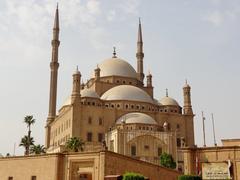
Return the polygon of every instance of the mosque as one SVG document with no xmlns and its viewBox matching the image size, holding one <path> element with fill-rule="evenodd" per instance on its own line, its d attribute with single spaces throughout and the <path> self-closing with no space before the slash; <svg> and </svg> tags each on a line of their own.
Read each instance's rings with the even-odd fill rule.
<svg viewBox="0 0 240 180">
<path fill-rule="evenodd" d="M 149 72 L 145 77 L 144 70 L 144 61 L 143 40 L 141 22 L 139 21 L 137 40 L 137 48 L 136 57 L 137 65 L 136 69 L 125 60 L 118 57 L 114 48 L 113 56 L 99 63 L 93 71 L 92 75 L 86 83 L 81 82 L 81 73 L 77 68 L 72 77 L 72 92 L 57 112 L 56 110 L 58 70 L 59 66 L 58 58 L 59 35 L 59 11 L 57 7 L 55 14 L 52 44 L 52 58 L 50 64 L 50 86 L 49 111 L 46 123 L 45 145 L 48 154 L 24 156 L 0 157 L 0 177 L 10 180 L 16 179 L 73 180 L 119 180 L 125 172 L 134 172 L 142 174 L 148 179 L 155 180 L 160 179 L 175 180 L 184 170 L 185 174 L 202 174 L 203 179 L 240 179 L 240 139 L 228 139 L 222 140 L 224 146 L 206 147 L 195 147 L 194 135 L 193 112 L 191 102 L 191 88 L 187 81 L 183 87 L 183 104 L 181 105 L 166 92 L 166 96 L 159 100 L 154 97 L 154 90 L 152 82 L 152 76 Z M 65 144 L 70 137 L 78 137 L 85 142 L 83 152 L 73 152 L 66 151 Z M 178 165 L 176 170 L 159 166 L 159 156 L 164 152 L 171 154 Z"/>
<path fill-rule="evenodd" d="M 183 96 L 184 104 L 180 105 L 176 100 L 168 96 L 168 92 L 161 100 L 154 99 L 154 88 L 152 82 L 152 74 L 148 73 L 145 77 L 144 70 L 144 59 L 143 40 L 141 22 L 139 21 L 137 41 L 136 61 L 137 65 L 136 69 L 125 60 L 118 57 L 114 48 L 113 56 L 101 62 L 94 70 L 91 77 L 86 83 L 82 83 L 81 78 L 81 72 L 77 69 L 72 76 L 72 93 L 56 113 L 58 69 L 59 65 L 58 58 L 58 48 L 60 44 L 59 37 L 59 13 L 57 8 L 55 15 L 52 45 L 52 58 L 50 64 L 51 73 L 50 86 L 49 111 L 45 127 L 46 131 L 45 145 L 48 153 L 64 152 L 66 141 L 71 137 L 78 137 L 85 142 L 84 151 L 88 152 L 100 150 L 104 148 L 110 151 L 159 165 L 159 156 L 164 152 L 170 153 L 178 163 L 179 168 L 183 162 L 181 154 L 178 150 L 183 147 L 194 147 L 194 129 L 193 120 L 194 116 L 191 104 L 191 87 L 186 83 L 183 87 Z"/>
</svg>

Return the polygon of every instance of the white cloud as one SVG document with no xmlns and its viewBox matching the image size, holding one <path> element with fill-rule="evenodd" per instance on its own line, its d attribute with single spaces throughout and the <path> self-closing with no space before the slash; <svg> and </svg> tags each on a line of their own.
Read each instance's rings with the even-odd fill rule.
<svg viewBox="0 0 240 180">
<path fill-rule="evenodd" d="M 95 14 L 100 14 L 101 12 L 100 7 L 100 3 L 98 1 L 94 0 L 90 0 L 89 2 L 88 0 L 87 7 L 90 13 Z"/>
<path fill-rule="evenodd" d="M 107 20 L 111 22 L 112 21 L 115 19 L 116 15 L 116 11 L 114 10 L 110 10 L 108 14 L 107 15 Z"/>
<path fill-rule="evenodd" d="M 224 14 L 223 14 L 218 11 L 213 11 L 215 12 L 210 13 L 207 15 L 203 17 L 203 21 L 204 20 L 211 23 L 216 26 L 220 26 L 224 21 Z"/>
<path fill-rule="evenodd" d="M 120 7 L 121 7 L 122 11 L 123 11 L 128 14 L 132 14 L 137 15 L 138 13 L 138 8 L 140 3 L 139 0 L 129 0 L 125 1 L 122 1 L 122 3 Z"/>
</svg>

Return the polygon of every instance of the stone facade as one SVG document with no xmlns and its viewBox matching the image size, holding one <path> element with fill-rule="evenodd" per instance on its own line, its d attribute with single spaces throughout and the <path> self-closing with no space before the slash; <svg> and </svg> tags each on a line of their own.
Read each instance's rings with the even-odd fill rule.
<svg viewBox="0 0 240 180">
<path fill-rule="evenodd" d="M 184 148 L 182 149 L 184 162 L 184 173 L 187 174 L 197 174 L 201 173 L 202 169 L 202 163 L 212 163 L 223 162 L 227 163 L 229 159 L 231 163 L 230 172 L 231 170 L 231 176 L 236 180 L 240 179 L 240 146 L 235 144 L 235 146 L 228 146 L 230 145 L 224 146 L 209 147 L 191 148 Z"/>
<path fill-rule="evenodd" d="M 0 175 L 1 179 L 7 179 L 11 177 L 15 180 L 30 180 L 36 178 L 35 180 L 79 180 L 80 177 L 85 180 L 91 179 L 98 180 L 104 180 L 105 176 L 109 177 L 111 175 L 121 175 L 129 171 L 133 172 L 137 172 L 142 174 L 152 180 L 162 179 L 175 180 L 180 173 L 174 170 L 172 170 L 158 166 L 145 162 L 137 160 L 118 154 L 106 151 L 100 152 L 79 153 L 69 154 L 60 154 L 62 153 L 33 156 L 22 156 L 16 157 L 0 158 Z"/>
</svg>

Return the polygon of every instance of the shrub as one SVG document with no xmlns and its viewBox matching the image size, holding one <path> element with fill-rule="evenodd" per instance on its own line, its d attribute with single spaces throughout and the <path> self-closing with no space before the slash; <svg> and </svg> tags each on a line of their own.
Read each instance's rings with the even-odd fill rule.
<svg viewBox="0 0 240 180">
<path fill-rule="evenodd" d="M 160 164 L 165 167 L 173 169 L 177 168 L 176 167 L 176 162 L 174 162 L 172 155 L 168 154 L 164 152 L 164 153 L 161 154 L 160 159 Z"/>
<path fill-rule="evenodd" d="M 201 180 L 203 179 L 199 176 L 193 175 L 180 175 L 182 176 L 178 176 L 178 180 Z"/>
<path fill-rule="evenodd" d="M 145 180 L 144 176 L 143 175 L 131 172 L 128 172 L 123 175 L 123 180 Z"/>
</svg>

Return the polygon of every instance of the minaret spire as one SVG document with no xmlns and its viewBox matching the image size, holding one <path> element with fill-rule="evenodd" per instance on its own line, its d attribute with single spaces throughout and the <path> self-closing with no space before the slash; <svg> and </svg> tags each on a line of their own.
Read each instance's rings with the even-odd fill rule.
<svg viewBox="0 0 240 180">
<path fill-rule="evenodd" d="M 141 21 L 139 17 L 138 35 L 137 46 L 137 51 L 136 55 L 137 59 L 137 68 L 138 78 L 142 83 L 142 85 L 144 80 L 143 65 L 143 57 L 144 59 L 143 47 L 142 32 Z"/>
<path fill-rule="evenodd" d="M 166 97 L 168 97 L 168 88 L 166 88 Z"/>
<path fill-rule="evenodd" d="M 49 105 L 49 109 L 48 120 L 52 120 L 55 118 L 56 114 L 56 109 L 57 91 L 57 80 L 59 63 L 58 62 L 58 48 L 60 44 L 59 37 L 59 17 L 58 4 L 55 12 L 55 16 L 53 30 L 53 38 L 51 43 L 52 45 L 52 59 L 50 63 L 51 74 L 50 83 L 50 92 Z"/>
<path fill-rule="evenodd" d="M 59 65 L 58 60 L 58 48 L 60 44 L 59 37 L 59 17 L 58 4 L 55 13 L 54 23 L 53 30 L 53 38 L 51 42 L 52 46 L 52 58 L 50 64 L 51 73 L 50 76 L 50 86 L 49 105 L 49 111 L 47 120 L 46 131 L 46 142 L 45 146 L 48 148 L 50 145 L 50 123 L 55 119 L 56 115 L 56 110 L 57 92 L 57 85 L 58 69 Z"/>
</svg>

